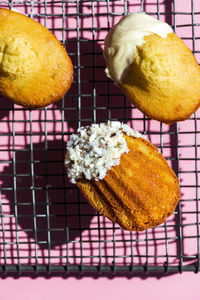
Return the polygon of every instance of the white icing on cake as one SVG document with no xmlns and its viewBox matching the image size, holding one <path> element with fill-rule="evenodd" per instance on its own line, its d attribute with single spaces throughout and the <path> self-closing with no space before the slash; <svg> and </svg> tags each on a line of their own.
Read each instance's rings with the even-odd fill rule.
<svg viewBox="0 0 200 300">
<path fill-rule="evenodd" d="M 68 177 L 71 183 L 76 183 L 77 180 L 81 178 L 85 178 L 89 180 L 93 179 L 97 181 L 102 180 L 105 176 L 107 171 L 120 163 L 120 158 L 123 153 L 128 153 L 129 151 L 125 138 L 123 137 L 123 133 L 129 136 L 132 136 L 138 138 L 145 138 L 145 136 L 134 130 L 127 125 L 116 121 L 111 122 L 98 124 L 93 124 L 90 126 L 82 127 L 78 129 L 76 134 L 72 134 L 67 144 L 67 152 L 65 162 L 68 172 Z"/>
<path fill-rule="evenodd" d="M 128 68 L 134 59 L 134 55 L 137 46 L 142 46 L 143 42 L 145 44 L 144 37 L 148 35 L 155 34 L 163 38 L 165 38 L 168 34 L 172 32 L 171 28 L 167 23 L 159 21 L 152 17 L 144 13 L 134 13 L 123 17 L 108 33 L 105 39 L 104 57 L 106 60 L 107 68 L 105 69 L 106 75 L 117 83 L 122 82 L 126 74 Z"/>
</svg>

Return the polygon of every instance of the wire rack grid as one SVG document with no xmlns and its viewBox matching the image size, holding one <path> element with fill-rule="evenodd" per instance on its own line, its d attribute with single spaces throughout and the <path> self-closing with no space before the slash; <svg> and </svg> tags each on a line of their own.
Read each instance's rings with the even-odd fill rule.
<svg viewBox="0 0 200 300">
<path fill-rule="evenodd" d="M 12 104 L 9 100 L 2 97 L 0 107 L 0 232 L 0 274 L 31 272 L 35 274 L 42 272 L 61 272 L 65 273 L 90 271 L 97 272 L 115 272 L 126 271 L 130 273 L 143 272 L 156 272 L 160 273 L 190 271 L 198 272 L 200 267 L 199 236 L 199 176 L 200 170 L 199 161 L 200 153 L 199 142 L 200 132 L 199 111 L 187 121 L 168 126 L 149 119 L 142 114 L 129 103 L 114 84 L 104 75 L 105 63 L 102 55 L 103 41 L 106 34 L 122 15 L 132 12 L 144 11 L 159 19 L 167 21 L 190 48 L 198 60 L 200 51 L 197 43 L 199 39 L 200 9 L 198 1 L 153 0 L 115 1 L 108 0 L 88 1 L 4 1 L 0 0 L 0 7 L 15 9 L 38 21 L 49 29 L 65 44 L 74 66 L 74 82 L 68 94 L 60 101 L 44 109 L 36 110 L 27 110 Z M 64 163 L 65 147 L 68 136 L 81 125 L 87 125 L 93 122 L 102 122 L 108 120 L 119 120 L 146 134 L 151 142 L 158 147 L 179 177 L 181 186 L 182 198 L 175 212 L 164 224 L 144 232 L 127 232 L 94 211 L 86 202 L 75 186 L 66 181 Z"/>
</svg>

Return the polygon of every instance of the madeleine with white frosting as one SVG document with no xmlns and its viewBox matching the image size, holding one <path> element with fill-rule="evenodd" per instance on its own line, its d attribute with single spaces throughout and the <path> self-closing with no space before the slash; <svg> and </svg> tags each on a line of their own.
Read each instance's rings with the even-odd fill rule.
<svg viewBox="0 0 200 300">
<path fill-rule="evenodd" d="M 173 171 L 169 166 L 164 158 L 152 144 L 146 140 L 144 136 L 130 128 L 130 127 L 119 122 L 109 122 L 111 123 L 93 124 L 89 127 L 81 127 L 76 134 L 73 134 L 67 144 L 67 150 L 65 162 L 69 180 L 77 185 L 87 200 L 94 208 L 112 221 L 117 223 L 123 228 L 130 231 L 141 231 L 158 225 L 165 221 L 167 217 L 172 214 L 180 198 L 180 191 L 178 179 Z"/>
<path fill-rule="evenodd" d="M 169 25 L 143 13 L 135 13 L 124 17 L 109 31 L 105 39 L 104 58 L 105 56 L 107 66 L 105 72 L 121 89 L 133 104 L 145 114 L 151 118 L 168 124 L 187 119 L 197 110 L 200 105 L 200 68 L 193 54 L 180 38 L 175 35 Z"/>
</svg>

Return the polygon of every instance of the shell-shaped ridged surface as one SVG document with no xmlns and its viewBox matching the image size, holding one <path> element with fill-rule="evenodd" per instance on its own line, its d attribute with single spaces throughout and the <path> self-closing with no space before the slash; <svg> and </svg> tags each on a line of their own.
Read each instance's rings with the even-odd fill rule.
<svg viewBox="0 0 200 300">
<path fill-rule="evenodd" d="M 180 191 L 179 182 L 177 177 L 164 158 L 151 143 L 141 138 L 129 137 L 125 135 L 129 150 L 128 154 L 122 154 L 119 165 L 110 169 L 104 179 L 99 181 L 82 179 L 77 182 L 79 188 L 88 201 L 94 208 L 112 221 L 119 224 L 123 228 L 130 231 L 141 231 L 158 225 L 165 221 L 167 217 L 171 215 L 175 209 L 177 204 L 180 199 Z"/>
</svg>

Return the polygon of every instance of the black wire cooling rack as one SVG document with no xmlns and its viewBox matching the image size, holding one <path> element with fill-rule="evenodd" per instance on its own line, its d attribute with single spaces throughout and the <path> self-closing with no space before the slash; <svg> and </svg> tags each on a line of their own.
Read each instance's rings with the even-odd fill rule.
<svg viewBox="0 0 200 300">
<path fill-rule="evenodd" d="M 105 35 L 121 16 L 130 12 L 144 11 L 169 23 L 177 34 L 185 41 L 198 59 L 200 53 L 197 42 L 199 42 L 200 7 L 198 1 L 158 1 L 154 0 L 114 1 L 109 0 L 87 1 L 70 0 L 72 1 L 0 1 L 0 6 L 11 9 L 16 9 L 45 25 L 65 44 L 74 66 L 74 83 L 65 98 L 53 105 L 41 110 L 26 110 L 18 106 L 14 106 L 8 99 L 1 98 L 0 111 L 0 168 L 1 172 L 0 203 L 0 274 L 31 272 L 35 274 L 42 272 L 61 272 L 66 273 L 90 271 L 95 272 L 116 272 L 125 271 L 130 273 L 143 272 L 157 272 L 161 273 L 189 271 L 198 272 L 200 267 L 199 236 L 199 164 L 200 150 L 199 145 L 200 129 L 198 112 L 187 121 L 169 126 L 148 119 L 130 104 L 111 81 L 104 75 L 105 63 L 102 54 L 102 46 Z M 65 146 L 69 135 L 81 125 L 109 120 L 125 121 L 135 129 L 147 134 L 149 140 L 159 148 L 180 178 L 182 199 L 172 217 L 160 226 L 140 233 L 123 231 L 118 225 L 112 223 L 93 210 L 81 195 L 75 186 L 67 183 L 64 165 Z"/>
</svg>

